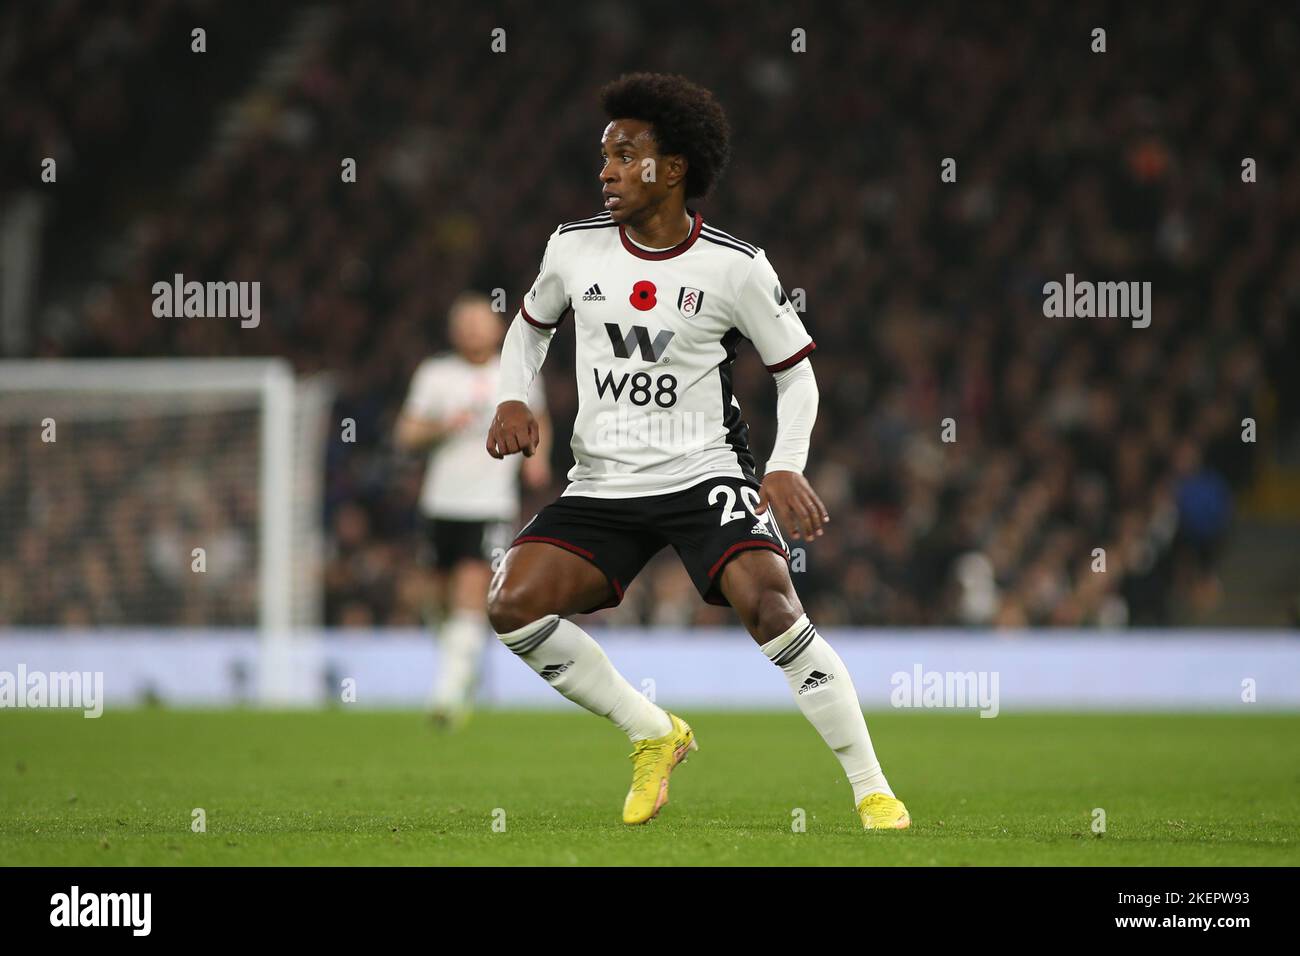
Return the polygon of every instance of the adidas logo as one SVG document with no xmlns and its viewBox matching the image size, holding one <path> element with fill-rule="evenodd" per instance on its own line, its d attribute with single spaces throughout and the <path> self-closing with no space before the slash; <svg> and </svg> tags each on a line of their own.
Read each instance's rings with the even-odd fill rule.
<svg viewBox="0 0 1300 956">
<path fill-rule="evenodd" d="M 549 682 L 555 679 L 575 663 L 574 660 L 570 660 L 563 664 L 553 664 L 544 666 L 540 673 L 543 679 Z"/>
<path fill-rule="evenodd" d="M 582 301 L 586 302 L 597 301 L 605 301 L 606 297 L 601 292 L 598 283 L 593 285 L 582 295 Z"/>
<path fill-rule="evenodd" d="M 798 690 L 799 695 L 823 685 L 834 679 L 834 675 L 828 675 L 815 669 L 805 680 Z"/>
<path fill-rule="evenodd" d="M 759 534 L 771 537 L 771 533 L 764 522 L 759 521 L 751 531 L 751 534 Z"/>
</svg>

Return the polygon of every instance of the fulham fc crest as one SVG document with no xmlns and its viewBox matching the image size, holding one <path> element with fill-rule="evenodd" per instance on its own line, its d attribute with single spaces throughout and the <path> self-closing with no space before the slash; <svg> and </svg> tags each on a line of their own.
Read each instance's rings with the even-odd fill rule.
<svg viewBox="0 0 1300 956">
<path fill-rule="evenodd" d="M 703 292 L 698 289 L 687 287 L 682 287 L 678 299 L 678 307 L 681 314 L 686 318 L 690 318 L 696 315 L 702 306 Z"/>
</svg>

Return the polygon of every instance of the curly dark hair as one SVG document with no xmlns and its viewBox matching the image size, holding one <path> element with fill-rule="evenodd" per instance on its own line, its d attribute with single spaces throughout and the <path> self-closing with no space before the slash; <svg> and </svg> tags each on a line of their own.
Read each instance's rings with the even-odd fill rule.
<svg viewBox="0 0 1300 956">
<path fill-rule="evenodd" d="M 609 119 L 637 119 L 650 123 L 661 154 L 682 154 L 689 163 L 684 185 L 686 198 L 704 197 L 722 174 L 730 158 L 730 128 L 723 110 L 711 92 L 680 75 L 640 72 L 623 75 L 600 90 L 600 102 Z"/>
</svg>

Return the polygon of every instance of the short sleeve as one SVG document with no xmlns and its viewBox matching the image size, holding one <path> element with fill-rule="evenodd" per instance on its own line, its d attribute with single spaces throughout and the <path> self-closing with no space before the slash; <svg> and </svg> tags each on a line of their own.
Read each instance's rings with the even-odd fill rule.
<svg viewBox="0 0 1300 956">
<path fill-rule="evenodd" d="M 442 400 L 445 390 L 438 387 L 437 377 L 438 365 L 437 361 L 431 359 L 423 361 L 414 374 L 402 413 L 417 418 L 440 418 L 444 412 L 444 404 Z"/>
<path fill-rule="evenodd" d="M 755 257 L 738 293 L 735 305 L 734 322 L 739 331 L 752 342 L 768 371 L 774 373 L 791 367 L 813 351 L 815 344 L 785 292 L 775 271 L 768 261 L 764 252 L 760 251 Z"/>
<path fill-rule="evenodd" d="M 524 298 L 520 311 L 525 319 L 534 326 L 545 329 L 553 329 L 558 325 L 561 317 L 570 304 L 569 299 L 559 267 L 557 247 L 559 232 L 558 228 L 548 239 L 537 278 Z"/>
</svg>

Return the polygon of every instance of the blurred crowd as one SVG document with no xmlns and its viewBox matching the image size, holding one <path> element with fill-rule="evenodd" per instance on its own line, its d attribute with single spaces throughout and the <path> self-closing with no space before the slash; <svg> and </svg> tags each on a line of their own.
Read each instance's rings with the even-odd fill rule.
<svg viewBox="0 0 1300 956">
<path fill-rule="evenodd" d="M 163 0 L 141 0 L 130 9 L 123 3 L 74 2 L 8 5 L 0 14 L 0 72 L 4 82 L 4 108 L 0 113 L 0 192 L 29 182 L 46 157 L 57 158 L 69 174 L 86 155 L 98 158 L 135 131 L 135 125 L 147 118 L 132 108 L 134 98 L 142 90 L 132 81 L 158 49 L 162 26 L 176 5 Z"/>
<path fill-rule="evenodd" d="M 135 221 L 130 264 L 89 288 L 76 334 L 40 338 L 39 355 L 285 355 L 302 373 L 330 369 L 341 386 L 335 417 L 357 421 L 357 442 L 330 444 L 327 477 L 327 622 L 353 626 L 417 624 L 431 594 L 418 564 L 415 507 L 421 464 L 392 451 L 391 428 L 416 363 L 446 346 L 444 308 L 464 288 L 505 289 L 512 315 L 556 224 L 597 213 L 598 87 L 629 68 L 681 72 L 716 91 L 734 127 L 732 167 L 701 209 L 716 226 L 765 249 L 788 291 L 802 290 L 822 403 L 806 474 L 833 516 L 825 537 L 796 546 L 795 585 L 819 625 L 1121 626 L 1184 623 L 1221 602 L 1215 569 L 1232 524 L 1232 497 L 1250 481 L 1258 456 L 1240 433 L 1268 388 L 1284 422 L 1300 419 L 1293 363 L 1300 306 L 1300 86 L 1293 77 L 1300 32 L 1282 6 L 1198 2 L 1155 11 L 1108 3 L 970 9 L 956 2 L 880 12 L 848 3 L 805 10 L 696 3 L 681 12 L 605 2 L 571 3 L 563 17 L 538 16 L 527 3 L 341 4 L 331 39 L 305 59 L 285 93 L 258 104 L 251 135 L 196 184 Z M 262 281 L 263 322 L 254 330 L 226 320 L 153 318 L 150 287 L 177 272 L 189 278 Z M 610 624 L 729 624 L 732 612 L 702 604 L 669 550 L 629 588 L 623 606 L 596 615 Z M 1045 318 L 1042 287 L 1069 274 L 1098 281 L 1151 281 L 1154 295 L 1150 328 L 1115 318 Z M 544 371 L 556 434 L 554 487 L 523 502 L 521 522 L 562 490 L 575 402 L 572 327 L 558 333 Z M 750 348 L 738 359 L 735 384 L 760 466 L 775 434 L 775 388 Z M 1107 52 L 1092 52 L 1094 27 L 1107 28 Z M 940 181 L 943 158 L 956 159 L 956 183 Z M 1245 156 L 1256 160 L 1258 182 L 1241 181 Z M 343 160 L 356 160 L 356 183 L 341 181 Z M 807 52 L 791 52 L 794 28 L 805 31 Z M 505 28 L 505 52 L 490 49 L 494 28 Z"/>
<path fill-rule="evenodd" d="M 58 398 L 28 398 L 39 410 L 25 420 L 0 420 L 0 564 L 0 627 L 125 628 L 148 625 L 248 627 L 257 623 L 258 417 L 256 411 L 227 410 L 180 416 L 154 403 L 131 416 L 106 420 L 84 401 L 59 409 Z M 55 430 L 45 435 L 29 427 L 47 413 Z M 101 404 L 121 399 L 103 395 Z"/>
</svg>

